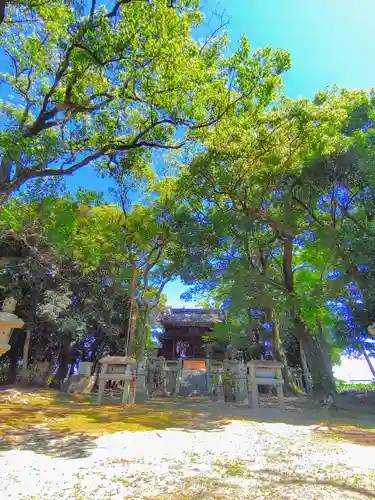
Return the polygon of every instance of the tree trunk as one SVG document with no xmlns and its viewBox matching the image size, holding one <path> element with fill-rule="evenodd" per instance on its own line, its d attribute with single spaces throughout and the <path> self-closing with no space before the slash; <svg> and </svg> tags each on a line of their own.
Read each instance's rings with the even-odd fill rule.
<svg viewBox="0 0 375 500">
<path fill-rule="evenodd" d="M 141 337 L 141 341 L 140 348 L 138 356 L 138 360 L 141 360 L 144 356 L 146 346 L 147 342 L 148 330 L 148 324 L 149 314 L 148 310 L 146 310 L 142 321 Z"/>
<path fill-rule="evenodd" d="M 375 370 L 373 366 L 370 358 L 367 353 L 365 349 L 363 349 L 363 354 L 365 358 L 374 379 L 375 379 Z"/>
<path fill-rule="evenodd" d="M 0 24 L 2 24 L 5 18 L 5 14 L 6 0 L 0 0 Z"/>
<path fill-rule="evenodd" d="M 130 291 L 130 317 L 128 321 L 128 326 L 126 338 L 126 344 L 125 353 L 127 356 L 131 356 L 134 350 L 135 338 L 135 333 L 138 316 L 138 310 L 136 304 L 136 294 L 137 272 L 136 264 L 132 263 L 132 273 Z"/>
<path fill-rule="evenodd" d="M 315 399 L 320 399 L 324 398 L 328 395 L 336 395 L 336 388 L 331 365 L 326 354 L 320 346 L 318 338 L 310 332 L 300 317 L 296 316 L 295 315 L 294 320 L 295 329 L 297 338 L 300 340 L 302 348 L 306 356 L 308 366 L 312 379 L 312 391 Z"/>
<path fill-rule="evenodd" d="M 69 365 L 71 365 L 73 358 L 72 354 L 73 354 L 74 345 L 71 341 L 67 341 L 60 351 L 59 361 L 59 365 L 55 375 L 51 384 L 51 386 L 55 388 L 60 389 L 62 383 L 66 377 L 68 373 Z"/>
<path fill-rule="evenodd" d="M 18 363 L 21 357 L 22 350 L 23 344 L 23 331 L 15 329 L 12 334 L 9 342 L 11 347 L 9 351 L 5 354 L 9 360 L 9 364 L 7 376 L 7 384 L 15 384 L 17 377 L 17 373 Z"/>
<path fill-rule="evenodd" d="M 92 354 L 90 360 L 92 362 L 92 366 L 91 375 L 95 375 L 97 366 L 99 363 L 99 359 L 101 359 L 103 352 L 104 346 L 106 339 L 106 335 L 104 334 L 100 331 L 100 338 L 98 338 L 98 334 L 97 332 L 97 337 L 92 350 Z"/>
<path fill-rule="evenodd" d="M 312 379 L 312 391 L 314 399 L 325 398 L 328 394 L 337 395 L 331 364 L 326 352 L 324 352 L 324 346 L 320 345 L 318 336 L 314 336 L 302 319 L 300 315 L 298 305 L 294 302 L 294 309 L 293 320 L 295 328 L 295 333 L 301 344 L 302 348 L 306 354 L 307 362 Z M 283 242 L 283 271 L 285 290 L 295 302 L 294 285 L 294 276 L 292 264 L 293 254 L 293 237 L 288 235 L 284 235 Z"/>
<path fill-rule="evenodd" d="M 13 384 L 16 382 L 17 374 L 17 368 L 19 357 L 9 352 L 9 363 L 7 377 L 7 384 Z"/>
<path fill-rule="evenodd" d="M 56 388 L 60 390 L 61 385 L 64 380 L 66 376 L 68 371 L 69 364 L 66 360 L 61 360 L 58 367 L 56 374 L 51 385 Z"/>
<path fill-rule="evenodd" d="M 305 388 L 305 390 L 306 394 L 310 394 L 312 391 L 310 375 L 311 376 L 308 366 L 306 358 L 306 355 L 301 342 L 299 342 L 300 346 L 300 359 L 302 370 L 302 381 Z"/>
<path fill-rule="evenodd" d="M 279 325 L 275 318 L 273 316 L 272 327 L 272 346 L 273 358 L 283 364 L 282 372 L 284 381 L 284 392 L 294 392 L 292 385 L 292 379 L 287 362 L 285 354 L 284 349 L 280 336 Z"/>
<path fill-rule="evenodd" d="M 29 380 L 28 361 L 29 355 L 29 351 L 31 336 L 31 329 L 27 327 L 23 351 L 23 360 L 21 374 L 21 384 L 26 385 L 28 384 Z"/>
</svg>

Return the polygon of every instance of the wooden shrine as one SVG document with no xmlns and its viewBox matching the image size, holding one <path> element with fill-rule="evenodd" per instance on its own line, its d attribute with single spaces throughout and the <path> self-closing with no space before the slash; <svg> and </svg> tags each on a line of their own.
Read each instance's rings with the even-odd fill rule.
<svg viewBox="0 0 375 500">
<path fill-rule="evenodd" d="M 164 328 L 165 332 L 160 338 L 161 344 L 160 355 L 167 360 L 171 360 L 179 358 L 192 359 L 200 359 L 204 360 L 207 356 L 204 348 L 204 342 L 203 337 L 212 330 L 215 324 L 223 321 L 223 316 L 221 311 L 216 309 L 171 309 L 170 312 L 164 315 L 161 321 Z"/>
</svg>

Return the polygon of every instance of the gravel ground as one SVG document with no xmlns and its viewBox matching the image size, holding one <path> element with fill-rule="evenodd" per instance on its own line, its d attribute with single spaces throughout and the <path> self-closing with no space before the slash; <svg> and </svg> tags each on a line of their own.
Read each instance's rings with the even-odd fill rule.
<svg viewBox="0 0 375 500">
<path fill-rule="evenodd" d="M 278 422 L 278 414 L 266 408 L 264 412 L 266 422 L 260 422 L 262 415 L 252 421 L 234 420 L 213 430 L 183 429 L 143 432 L 126 432 L 104 435 L 92 442 L 84 457 L 74 459 L 48 456 L 30 451 L 13 450 L 0 453 L 0 499 L 122 499 L 175 500 L 232 499 L 354 499 L 375 498 L 375 438 L 371 446 L 329 437 L 321 427 L 317 433 L 316 425 L 305 426 Z M 62 450 L 68 443 L 60 442 Z"/>
</svg>

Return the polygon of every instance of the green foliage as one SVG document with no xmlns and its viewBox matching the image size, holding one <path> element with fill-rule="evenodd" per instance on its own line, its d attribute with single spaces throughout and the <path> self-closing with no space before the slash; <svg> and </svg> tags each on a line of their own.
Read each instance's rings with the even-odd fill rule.
<svg viewBox="0 0 375 500">
<path fill-rule="evenodd" d="M 56 0 L 30 6 L 30 14 L 36 18 L 31 29 L 17 21 L 20 9 L 8 8 L 7 21 L 0 26 L 0 50 L 5 69 L 0 75 L 0 81 L 13 97 L 0 101 L 1 124 L 0 135 L 1 166 L 0 173 L 0 203 L 30 179 L 71 174 L 85 165 L 92 165 L 100 170 L 114 171 L 120 163 L 125 170 L 131 170 L 149 157 L 149 150 L 156 148 L 174 149 L 182 146 L 181 132 L 185 132 L 185 141 L 194 141 L 210 126 L 227 113 L 234 114 L 243 100 L 250 103 L 255 100 L 267 105 L 281 84 L 280 74 L 290 67 L 290 58 L 286 52 L 269 48 L 252 53 L 246 38 L 242 40 L 240 47 L 230 58 L 224 58 L 223 53 L 228 43 L 225 32 L 209 36 L 203 44 L 196 41 L 190 34 L 203 20 L 198 1 L 180 0 L 174 9 L 165 0 L 108 2 L 104 5 L 89 2 Z"/>
<path fill-rule="evenodd" d="M 350 390 L 375 390 L 375 383 L 348 383 L 341 380 L 336 380 L 336 384 L 337 388 L 339 391 Z"/>
<path fill-rule="evenodd" d="M 293 101 L 286 99 L 271 107 L 247 106 L 235 117 L 227 116 L 205 135 L 205 150 L 186 164 L 178 182 L 181 198 L 189 196 L 189 203 L 197 223 L 189 222 L 189 233 L 200 236 L 192 251 L 188 237 L 181 235 L 191 263 L 184 279 L 189 282 L 205 279 L 206 286 L 195 287 L 195 293 L 208 294 L 224 306 L 228 313 L 227 324 L 216 326 L 213 338 L 222 337 L 236 345 L 261 346 L 261 342 L 271 337 L 275 346 L 274 332 L 262 332 L 262 324 L 280 325 L 284 334 L 294 328 L 300 342 L 311 344 L 305 350 L 311 370 L 315 369 L 315 386 L 319 386 L 324 366 L 337 361 L 343 345 L 338 332 L 340 319 L 329 306 L 330 302 L 349 296 L 350 262 L 359 258 L 342 246 L 345 240 L 353 237 L 353 229 L 367 235 L 373 230 L 366 219 L 370 206 L 363 207 L 364 198 L 370 200 L 371 196 L 355 198 L 355 194 L 371 188 L 372 151 L 370 146 L 374 131 L 362 129 L 364 112 L 356 112 L 362 108 L 370 117 L 373 105 L 371 93 L 333 89 L 312 103 L 307 100 Z M 341 191 L 353 192 L 354 206 L 343 206 Z M 334 271 L 342 271 L 342 278 L 332 280 L 329 275 Z M 311 352 L 314 348 L 322 357 L 317 364 Z M 333 381 L 328 369 L 324 379 Z M 360 174 L 354 172 L 357 165 L 362 169 Z"/>
<path fill-rule="evenodd" d="M 371 92 L 333 88 L 318 93 L 313 101 L 307 99 L 291 100 L 282 94 L 282 73 L 290 68 L 290 54 L 269 47 L 253 51 L 246 37 L 241 38 L 237 52 L 224 56 L 228 40 L 220 30 L 203 42 L 193 39 L 192 31 L 204 21 L 197 0 L 181 0 L 173 7 L 163 0 L 110 2 L 102 5 L 90 2 L 57 0 L 39 4 L 7 2 L 6 21 L 0 25 L 0 54 L 6 62 L 0 81 L 10 95 L 0 103 L 0 196 L 1 264 L 4 270 L 0 284 L 3 295 L 12 290 L 24 303 L 31 323 L 42 325 L 41 339 L 52 353 L 72 342 L 82 347 L 93 337 L 96 351 L 124 349 L 126 332 L 132 332 L 140 356 L 150 341 L 152 315 L 166 306 L 163 288 L 178 275 L 192 288 L 186 296 L 197 295 L 209 305 L 226 309 L 226 323 L 217 325 L 206 340 L 210 348 L 230 344 L 254 357 L 266 356 L 266 341 L 272 341 L 273 356 L 282 359 L 282 346 L 297 337 L 296 358 L 304 351 L 316 385 L 331 378 L 329 364 L 337 362 L 343 349 L 351 348 L 357 352 L 372 351 L 365 328 L 375 320 L 375 277 L 372 269 L 375 256 L 374 96 Z M 103 195 L 82 186 L 73 199 L 60 179 L 87 165 L 115 181 L 116 204 L 105 203 Z M 153 168 L 153 148 L 172 151 L 166 160 L 169 175 L 159 177 Z M 329 306 L 338 300 L 351 309 L 355 326 Z M 27 14 L 36 21 L 31 28 L 15 19 Z M 27 182 L 16 198 L 7 198 Z M 362 300 L 353 299 L 354 286 Z"/>
</svg>

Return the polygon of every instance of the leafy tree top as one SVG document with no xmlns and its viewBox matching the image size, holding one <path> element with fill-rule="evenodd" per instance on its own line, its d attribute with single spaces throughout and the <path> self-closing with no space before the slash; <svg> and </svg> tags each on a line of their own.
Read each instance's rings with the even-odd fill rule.
<svg viewBox="0 0 375 500">
<path fill-rule="evenodd" d="M 250 102 L 254 100 L 271 101 L 281 83 L 280 74 L 290 66 L 290 56 L 284 51 L 265 49 L 252 53 L 245 37 L 238 51 L 226 59 L 222 54 L 227 42 L 226 33 L 210 36 L 202 45 L 191 36 L 192 29 L 201 23 L 203 18 L 197 0 L 179 0 L 173 8 L 166 0 L 141 1 L 124 0 L 98 6 L 95 1 L 71 2 L 57 1 L 38 3 L 33 7 L 37 19 L 32 24 L 15 22 L 19 12 L 17 8 L 7 10 L 8 23 L 0 25 L 0 53 L 5 62 L 0 80 L 10 97 L 0 102 L 1 121 L 0 148 L 2 155 L 0 174 L 0 203 L 30 178 L 70 174 L 88 164 L 105 168 L 115 165 L 131 151 L 139 148 L 144 152 L 151 148 L 177 148 L 182 146 L 181 130 L 185 131 L 187 140 L 195 137 L 229 112 L 234 113 L 243 100 Z"/>
</svg>

